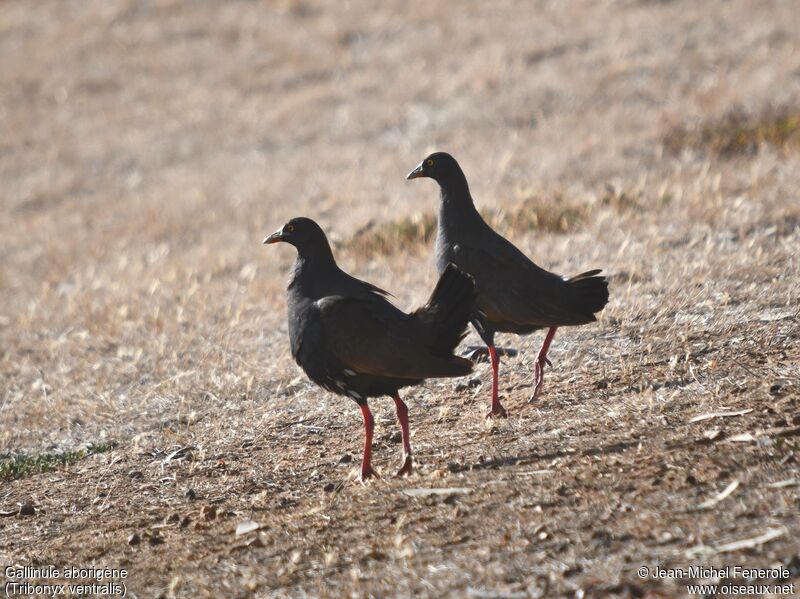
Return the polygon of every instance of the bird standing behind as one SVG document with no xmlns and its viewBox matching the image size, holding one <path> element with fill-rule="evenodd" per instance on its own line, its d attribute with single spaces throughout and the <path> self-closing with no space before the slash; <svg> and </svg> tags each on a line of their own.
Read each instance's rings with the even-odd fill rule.
<svg viewBox="0 0 800 599">
<path fill-rule="evenodd" d="M 406 178 L 430 177 L 440 185 L 441 196 L 436 243 L 437 266 L 440 272 L 451 262 L 474 277 L 478 290 L 477 310 L 471 321 L 487 346 L 493 370 L 493 380 L 491 409 L 487 416 L 506 416 L 506 411 L 498 399 L 498 377 L 499 359 L 493 342 L 496 331 L 528 334 L 543 327 L 549 329 L 535 362 L 533 400 L 541 388 L 545 363 L 549 365 L 547 352 L 558 327 L 585 324 L 596 320 L 595 313 L 603 309 L 608 300 L 608 283 L 598 270 L 589 271 L 566 280 L 536 265 L 511 243 L 492 229 L 483 219 L 475 207 L 465 175 L 455 159 L 447 153 L 437 152 L 428 156 Z"/>
<path fill-rule="evenodd" d="M 387 395 L 393 398 L 401 427 L 403 447 L 403 464 L 397 476 L 411 473 L 413 469 L 410 444 L 407 405 L 399 398 L 399 388 L 418 384 L 427 378 L 464 376 L 472 371 L 472 361 L 453 355 L 453 351 L 463 337 L 474 307 L 476 293 L 473 278 L 451 265 L 446 265 L 428 303 L 410 314 L 404 313 L 386 299 L 387 291 L 350 276 L 338 267 L 324 232 L 312 219 L 293 218 L 280 229 L 265 239 L 264 243 L 286 242 L 296 247 L 298 253 L 287 288 L 289 333 L 292 355 L 313 382 L 332 392 L 352 398 L 360 407 L 365 425 L 365 441 L 361 472 L 362 480 L 376 474 L 371 466 L 371 450 L 374 421 L 367 402 L 367 398 Z"/>
</svg>

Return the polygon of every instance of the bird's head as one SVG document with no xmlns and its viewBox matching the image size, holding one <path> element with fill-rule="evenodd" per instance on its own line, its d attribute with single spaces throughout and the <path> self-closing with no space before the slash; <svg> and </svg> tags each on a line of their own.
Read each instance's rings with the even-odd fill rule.
<svg viewBox="0 0 800 599">
<path fill-rule="evenodd" d="M 408 174 L 407 179 L 413 179 L 423 177 L 427 177 L 433 179 L 443 186 L 449 183 L 463 180 L 464 176 L 462 170 L 456 160 L 449 154 L 445 152 L 436 152 L 426 157 L 417 167 Z"/>
<path fill-rule="evenodd" d="M 299 250 L 312 249 L 318 246 L 329 247 L 325 234 L 319 225 L 311 219 L 304 217 L 296 217 L 287 222 L 285 225 L 264 239 L 263 244 L 271 244 L 281 242 L 285 242 L 294 246 Z"/>
</svg>

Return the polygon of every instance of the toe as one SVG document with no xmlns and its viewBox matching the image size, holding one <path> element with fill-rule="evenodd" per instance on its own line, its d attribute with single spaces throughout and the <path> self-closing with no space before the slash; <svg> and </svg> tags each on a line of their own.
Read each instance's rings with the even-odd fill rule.
<svg viewBox="0 0 800 599">
<path fill-rule="evenodd" d="M 498 405 L 490 410 L 485 417 L 486 419 L 501 418 L 507 418 L 507 411 L 502 405 Z"/>
<path fill-rule="evenodd" d="M 379 478 L 376 472 L 370 467 L 362 470 L 361 477 L 362 482 L 372 478 Z"/>
<path fill-rule="evenodd" d="M 400 470 L 396 473 L 395 477 L 401 477 L 410 475 L 413 471 L 413 462 L 411 456 L 407 456 L 404 461 L 403 465 Z"/>
</svg>

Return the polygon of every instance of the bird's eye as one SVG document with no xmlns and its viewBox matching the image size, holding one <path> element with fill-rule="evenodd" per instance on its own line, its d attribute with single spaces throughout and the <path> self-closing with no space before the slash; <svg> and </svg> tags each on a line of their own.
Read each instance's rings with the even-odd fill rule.
<svg viewBox="0 0 800 599">
<path fill-rule="evenodd" d="M 432 159 L 428 159 L 427 161 L 427 165 L 429 166 L 433 166 L 434 162 Z"/>
<path fill-rule="evenodd" d="M 294 230 L 294 226 L 290 224 L 286 224 L 284 228 L 284 231 L 290 233 Z"/>
</svg>

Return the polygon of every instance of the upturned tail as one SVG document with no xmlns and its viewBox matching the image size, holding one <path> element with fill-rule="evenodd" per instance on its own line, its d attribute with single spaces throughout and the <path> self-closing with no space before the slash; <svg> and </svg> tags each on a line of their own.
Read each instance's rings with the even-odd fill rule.
<svg viewBox="0 0 800 599">
<path fill-rule="evenodd" d="M 579 274 L 567 280 L 567 282 L 572 292 L 572 303 L 575 311 L 583 314 L 592 321 L 595 320 L 594 314 L 602 310 L 609 300 L 608 281 L 604 276 L 598 276 L 601 271 L 600 269 L 596 269 Z"/>
<path fill-rule="evenodd" d="M 443 272 L 427 303 L 419 309 L 414 314 L 425 326 L 429 334 L 429 346 L 433 354 L 449 359 L 455 365 L 463 366 L 465 375 L 471 371 L 472 363 L 468 360 L 451 355 L 465 335 L 468 324 L 473 311 L 477 295 L 474 279 L 450 262 Z"/>
</svg>

